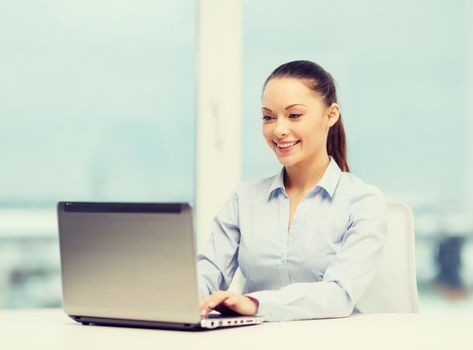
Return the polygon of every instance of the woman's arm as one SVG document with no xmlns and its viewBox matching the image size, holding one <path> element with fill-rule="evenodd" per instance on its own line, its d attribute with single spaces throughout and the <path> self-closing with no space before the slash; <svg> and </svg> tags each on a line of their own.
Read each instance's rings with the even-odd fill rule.
<svg viewBox="0 0 473 350">
<path fill-rule="evenodd" d="M 240 233 L 238 219 L 238 202 L 237 191 L 235 191 L 227 200 L 214 219 L 212 231 L 204 250 L 197 258 L 198 262 L 199 291 L 201 299 L 219 290 L 225 290 L 229 287 L 238 266 L 237 255 L 240 239 Z"/>
</svg>

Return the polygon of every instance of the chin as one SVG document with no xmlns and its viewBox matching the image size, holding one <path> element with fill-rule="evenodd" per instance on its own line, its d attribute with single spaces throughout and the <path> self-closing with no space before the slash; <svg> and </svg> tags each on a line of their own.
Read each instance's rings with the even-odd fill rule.
<svg viewBox="0 0 473 350">
<path fill-rule="evenodd" d="M 289 159 L 289 157 L 277 157 L 280 164 L 286 167 L 289 167 L 296 164 L 297 162 L 297 161 L 293 159 Z"/>
</svg>

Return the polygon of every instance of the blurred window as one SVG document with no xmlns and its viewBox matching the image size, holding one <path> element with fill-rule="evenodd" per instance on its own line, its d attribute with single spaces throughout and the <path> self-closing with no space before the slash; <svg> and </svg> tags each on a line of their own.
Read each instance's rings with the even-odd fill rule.
<svg viewBox="0 0 473 350">
<path fill-rule="evenodd" d="M 20 0 L 0 4 L 0 77 L 0 116 L 2 125 L 0 143 L 0 307 L 59 306 L 61 299 L 55 204 L 60 200 L 115 201 L 194 201 L 194 156 L 196 28 L 196 3 L 192 1 L 53 1 L 49 0 L 29 1 Z"/>
</svg>

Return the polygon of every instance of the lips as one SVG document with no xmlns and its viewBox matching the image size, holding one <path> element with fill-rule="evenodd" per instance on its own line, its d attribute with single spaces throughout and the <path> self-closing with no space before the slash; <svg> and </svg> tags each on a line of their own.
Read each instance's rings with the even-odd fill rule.
<svg viewBox="0 0 473 350">
<path fill-rule="evenodd" d="M 300 140 L 295 140 L 297 141 L 292 141 L 278 142 L 274 141 L 272 142 L 276 145 L 276 149 L 277 149 L 279 153 L 283 153 L 284 154 L 288 153 L 293 150 L 298 143 L 300 143 Z"/>
</svg>

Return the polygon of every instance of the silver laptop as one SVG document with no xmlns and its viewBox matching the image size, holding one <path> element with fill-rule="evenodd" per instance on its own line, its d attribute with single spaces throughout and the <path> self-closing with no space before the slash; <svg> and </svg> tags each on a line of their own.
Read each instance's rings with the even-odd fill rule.
<svg viewBox="0 0 473 350">
<path fill-rule="evenodd" d="M 64 310 L 71 318 L 84 324 L 100 324 L 190 330 L 210 329 L 225 326 L 249 325 L 262 323 L 262 317 L 228 316 L 213 313 L 204 318 L 200 316 L 192 207 L 186 203 L 103 203 L 81 202 L 58 202 L 59 236 Z"/>
</svg>

